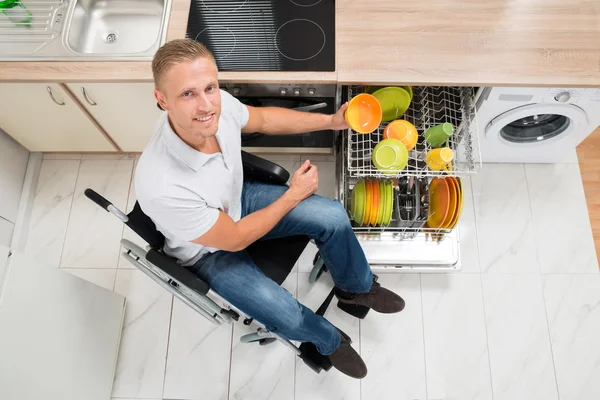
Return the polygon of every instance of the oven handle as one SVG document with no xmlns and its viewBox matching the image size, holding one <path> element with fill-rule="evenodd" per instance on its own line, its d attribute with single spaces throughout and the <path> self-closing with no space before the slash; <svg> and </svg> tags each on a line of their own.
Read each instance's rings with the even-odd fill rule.
<svg viewBox="0 0 600 400">
<path fill-rule="evenodd" d="M 293 108 L 291 108 L 291 110 L 300 111 L 304 111 L 304 112 L 316 110 L 321 109 L 327 107 L 327 103 L 325 102 L 320 102 L 322 103 L 311 104 L 313 105 L 304 106 Z"/>
</svg>

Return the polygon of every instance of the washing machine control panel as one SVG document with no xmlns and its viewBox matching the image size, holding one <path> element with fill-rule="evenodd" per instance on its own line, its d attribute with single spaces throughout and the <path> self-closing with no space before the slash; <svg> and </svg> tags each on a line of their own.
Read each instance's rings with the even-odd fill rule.
<svg viewBox="0 0 600 400">
<path fill-rule="evenodd" d="M 571 98 L 571 94 L 567 91 L 563 91 L 554 96 L 554 98 L 557 102 L 561 102 L 562 103 L 566 102 Z"/>
<path fill-rule="evenodd" d="M 569 103 L 573 104 L 577 103 L 581 96 L 580 90 L 574 89 L 557 88 L 555 89 L 550 89 L 541 102 L 546 103 Z"/>
</svg>

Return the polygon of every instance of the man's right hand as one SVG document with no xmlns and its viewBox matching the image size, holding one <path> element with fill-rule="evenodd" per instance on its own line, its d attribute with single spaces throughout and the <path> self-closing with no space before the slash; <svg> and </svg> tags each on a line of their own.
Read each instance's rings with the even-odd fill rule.
<svg viewBox="0 0 600 400">
<path fill-rule="evenodd" d="M 299 203 L 316 192 L 318 188 L 318 174 L 317 167 L 306 160 L 294 174 L 291 180 L 289 189 L 287 190 L 290 197 L 294 202 Z"/>
</svg>

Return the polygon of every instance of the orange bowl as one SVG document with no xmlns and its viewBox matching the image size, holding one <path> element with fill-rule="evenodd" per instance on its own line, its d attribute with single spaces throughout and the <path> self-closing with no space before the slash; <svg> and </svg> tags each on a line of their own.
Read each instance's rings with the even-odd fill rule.
<svg viewBox="0 0 600 400">
<path fill-rule="evenodd" d="M 414 148 L 417 143 L 418 139 L 418 134 L 417 130 L 415 126 L 409 122 L 405 120 L 394 120 L 387 125 L 385 129 L 383 134 L 384 138 L 391 138 L 400 140 L 406 147 L 409 152 Z"/>
<path fill-rule="evenodd" d="M 344 114 L 345 119 L 351 129 L 359 133 L 365 134 L 373 132 L 379 125 L 382 119 L 382 109 L 378 100 L 372 95 L 365 93 L 361 93 L 351 99 L 347 108 Z"/>
</svg>

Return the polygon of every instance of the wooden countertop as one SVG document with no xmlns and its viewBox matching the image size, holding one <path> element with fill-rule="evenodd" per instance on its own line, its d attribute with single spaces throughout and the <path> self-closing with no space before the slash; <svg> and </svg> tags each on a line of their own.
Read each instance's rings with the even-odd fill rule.
<svg viewBox="0 0 600 400">
<path fill-rule="evenodd" d="M 600 3 L 588 0 L 530 0 L 526 2 L 513 0 L 423 0 L 415 2 L 336 0 L 336 52 L 337 72 L 220 72 L 219 77 L 222 82 L 302 82 L 376 84 L 523 86 L 572 86 L 591 87 L 600 86 L 600 15 Z M 150 62 L 114 62 L 92 61 L 88 62 L 0 62 L 0 81 L 46 81 L 61 82 L 84 81 L 122 81 L 135 82 L 152 80 Z M 166 40 L 185 37 L 190 0 L 173 0 Z"/>
<path fill-rule="evenodd" d="M 338 80 L 343 83 L 384 83 L 502 86 L 600 86 L 600 2 L 591 0 L 426 0 L 411 1 L 379 0 L 370 2 L 354 0 L 337 0 L 337 60 Z"/>
</svg>

